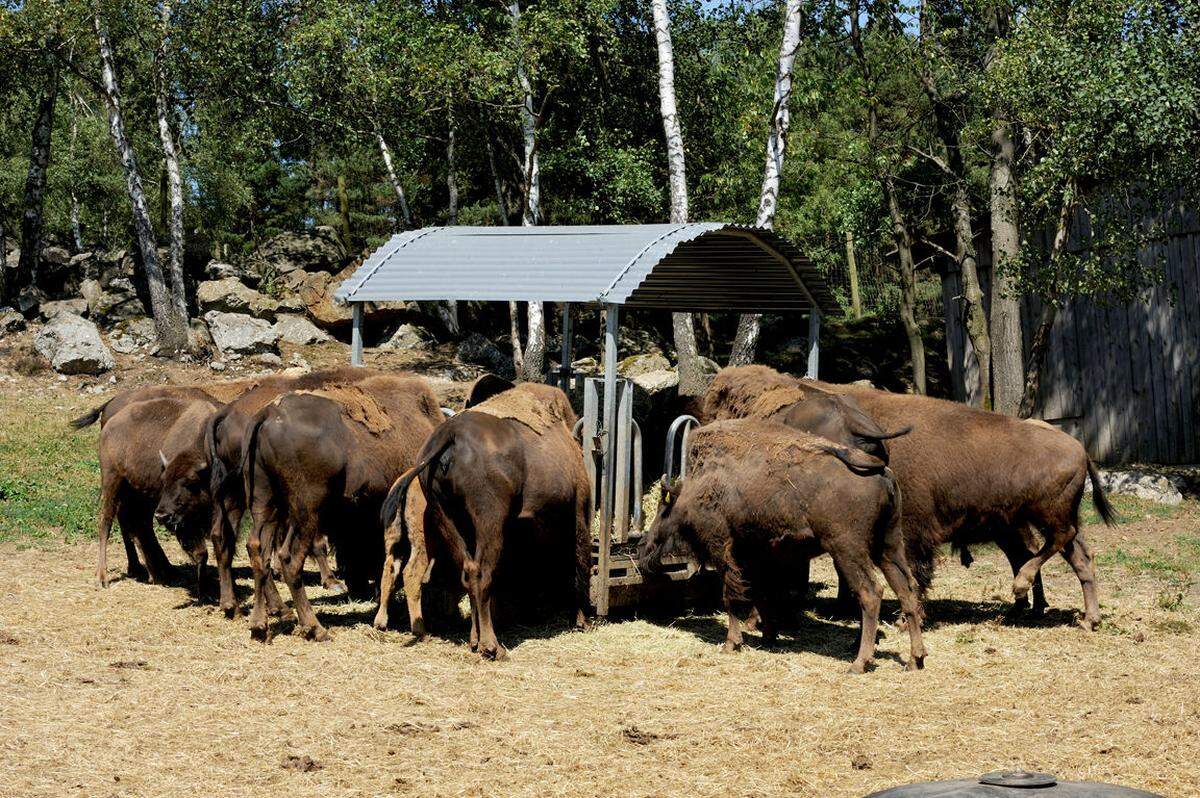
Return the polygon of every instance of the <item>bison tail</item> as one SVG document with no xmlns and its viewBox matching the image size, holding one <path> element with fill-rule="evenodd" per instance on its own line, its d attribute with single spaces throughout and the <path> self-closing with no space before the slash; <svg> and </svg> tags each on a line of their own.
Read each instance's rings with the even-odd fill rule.
<svg viewBox="0 0 1200 798">
<path fill-rule="evenodd" d="M 223 411 L 218 411 L 209 419 L 205 429 L 205 447 L 210 468 L 210 484 L 212 500 L 217 503 L 223 494 L 223 488 L 228 477 L 228 473 L 224 462 L 219 456 L 216 438 L 217 429 L 224 417 Z"/>
<path fill-rule="evenodd" d="M 1087 464 L 1088 473 L 1092 484 L 1092 498 L 1094 506 L 1106 525 L 1111 526 L 1117 524 L 1117 515 L 1106 494 L 1097 468 L 1092 460 L 1088 457 Z"/>
<path fill-rule="evenodd" d="M 431 435 L 430 443 L 440 437 L 441 439 L 430 454 L 423 460 L 407 471 L 394 482 L 387 495 L 381 509 L 381 522 L 386 529 L 399 514 L 403 526 L 404 522 L 404 514 L 408 490 L 411 482 L 440 457 L 454 442 L 453 433 L 446 431 L 450 425 L 443 425 Z M 406 533 L 402 526 L 402 535 Z"/>
<path fill-rule="evenodd" d="M 245 506 L 248 511 L 253 505 L 253 493 L 255 477 L 255 462 L 257 453 L 259 432 L 266 417 L 266 413 L 261 413 L 254 421 L 245 441 L 242 454 L 245 496 Z"/>
<path fill-rule="evenodd" d="M 112 400 L 112 398 L 104 403 L 85 414 L 69 421 L 69 425 L 72 429 L 79 430 L 87 427 L 97 422 L 100 418 L 104 411 Z"/>
<path fill-rule="evenodd" d="M 821 450 L 834 456 L 842 462 L 853 472 L 864 475 L 883 474 L 887 469 L 886 464 L 881 460 L 858 449 L 828 445 L 820 445 Z"/>
</svg>

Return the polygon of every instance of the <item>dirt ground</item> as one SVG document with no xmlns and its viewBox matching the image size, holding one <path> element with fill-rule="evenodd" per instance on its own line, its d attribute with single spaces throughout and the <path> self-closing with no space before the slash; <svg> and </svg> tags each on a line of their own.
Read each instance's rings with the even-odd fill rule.
<svg viewBox="0 0 1200 798">
<path fill-rule="evenodd" d="M 822 591 L 799 631 L 771 651 L 751 645 L 737 656 L 719 653 L 724 619 L 711 615 L 618 618 L 587 633 L 573 633 L 555 619 L 527 628 L 500 628 L 512 659 L 488 664 L 470 654 L 460 636 L 414 644 L 407 633 L 371 630 L 372 606 L 310 593 L 334 639 L 320 645 L 280 632 L 269 646 L 251 640 L 244 619 L 234 621 L 190 599 L 182 566 L 177 588 L 117 580 L 105 591 L 94 586 L 94 433 L 65 433 L 63 420 L 101 399 L 45 376 L 0 383 L 0 796 L 478 796 L 799 796 L 855 798 L 900 783 L 970 776 L 1003 767 L 1030 767 L 1073 779 L 1123 783 L 1177 798 L 1200 796 L 1200 671 L 1194 658 L 1200 639 L 1200 503 L 1171 508 L 1119 499 L 1124 523 L 1111 529 L 1091 523 L 1085 531 L 1099 558 L 1102 629 L 1089 634 L 1072 625 L 1082 604 L 1078 583 L 1061 559 L 1044 569 L 1052 611 L 1043 622 L 1009 623 L 1003 619 L 1012 575 L 998 551 L 981 547 L 969 571 L 950 559 L 942 564 L 929 605 L 927 670 L 905 673 L 906 636 L 885 625 L 875 670 L 861 677 L 848 674 L 857 625 L 826 618 L 834 591 L 828 559 L 813 567 Z M 249 596 L 245 559 L 239 561 L 239 590 Z M 109 560 L 115 574 L 125 563 L 119 544 Z M 172 540 L 166 551 L 180 565 L 184 556 Z"/>
</svg>

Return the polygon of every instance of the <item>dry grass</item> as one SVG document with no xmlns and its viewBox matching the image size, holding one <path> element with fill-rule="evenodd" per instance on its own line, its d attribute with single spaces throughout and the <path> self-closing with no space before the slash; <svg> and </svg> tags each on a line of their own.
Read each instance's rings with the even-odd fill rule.
<svg viewBox="0 0 1200 798">
<path fill-rule="evenodd" d="M 1075 778 L 1136 784 L 1170 796 L 1195 796 L 1200 778 L 1200 679 L 1193 654 L 1199 639 L 1195 574 L 1178 570 L 1195 560 L 1199 509 L 1192 504 L 1171 519 L 1153 517 L 1112 530 L 1088 529 L 1098 550 L 1123 553 L 1103 569 L 1104 630 L 1090 635 L 1069 625 L 1074 610 L 1055 610 L 1044 626 L 1009 626 L 1000 621 L 1008 569 L 995 552 L 984 551 L 969 572 L 947 562 L 936 586 L 927 670 L 912 675 L 901 670 L 902 635 L 887 627 L 877 670 L 861 678 L 845 674 L 856 629 L 814 617 L 778 650 L 720 655 L 721 620 L 711 616 L 614 622 L 583 634 L 552 628 L 508 630 L 509 663 L 481 663 L 458 641 L 411 644 L 408 634 L 370 630 L 368 604 L 320 603 L 317 608 L 335 634 L 331 643 L 314 644 L 283 634 L 268 646 L 250 641 L 246 626 L 190 602 L 185 590 L 119 581 L 104 592 L 91 585 L 94 544 L 4 545 L 0 592 L 1 795 L 254 796 L 279 788 L 294 796 L 453 795 L 758 795 L 857 796 L 899 782 L 963 776 L 1018 763 Z M 1046 572 L 1052 604 L 1074 608 L 1079 603 L 1077 582 L 1056 562 Z M 832 581 L 827 561 L 820 562 L 815 578 Z M 1183 597 L 1162 598 L 1172 583 Z"/>
<path fill-rule="evenodd" d="M 372 631 L 370 605 L 318 598 L 317 608 L 334 639 L 319 645 L 282 633 L 268 646 L 251 641 L 245 624 L 193 603 L 185 590 L 118 581 L 105 591 L 93 586 L 94 541 L 63 543 L 61 535 L 28 536 L 24 526 L 60 522 L 38 509 L 51 497 L 42 481 L 84 473 L 87 461 L 69 465 L 67 439 L 46 449 L 58 467 L 29 466 L 10 481 L 23 494 L 21 515 L 0 522 L 0 625 L 0 796 L 378 796 L 809 796 L 857 798 L 873 790 L 910 781 L 960 777 L 1006 766 L 1025 765 L 1071 778 L 1126 783 L 1178 798 L 1200 796 L 1200 586 L 1200 505 L 1191 502 L 1173 511 L 1129 501 L 1119 503 L 1129 522 L 1113 529 L 1088 526 L 1089 541 L 1100 554 L 1103 628 L 1092 635 L 1070 625 L 1081 603 L 1077 581 L 1060 559 L 1044 571 L 1053 610 L 1044 623 L 1020 626 L 1002 620 L 1011 577 L 998 552 L 983 548 L 971 570 L 945 562 L 933 587 L 926 671 L 906 674 L 898 661 L 908 642 L 894 628 L 885 627 L 876 670 L 862 677 L 845 673 L 857 635 L 856 625 L 823 619 L 833 593 L 829 560 L 816 562 L 814 578 L 825 583 L 817 610 L 778 650 L 719 654 L 724 620 L 715 616 L 619 620 L 582 634 L 557 626 L 500 630 L 512 656 L 507 663 L 482 663 L 457 639 L 412 645 L 407 633 Z M 1 401 L 0 463 L 17 464 L 31 428 L 45 441 L 51 432 L 18 415 L 22 406 L 54 407 L 48 385 L 44 399 Z M 96 397 L 64 397 L 63 419 Z M 249 593 L 245 562 L 239 562 L 239 590 Z M 167 554 L 184 562 L 173 541 Z M 95 441 L 84 434 L 80 452 Z"/>
</svg>

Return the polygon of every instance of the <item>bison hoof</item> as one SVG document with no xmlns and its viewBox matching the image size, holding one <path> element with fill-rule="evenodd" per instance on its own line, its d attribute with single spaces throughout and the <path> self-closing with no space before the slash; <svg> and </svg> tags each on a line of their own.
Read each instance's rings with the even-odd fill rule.
<svg viewBox="0 0 1200 798">
<path fill-rule="evenodd" d="M 490 647 L 482 647 L 480 653 L 482 658 L 498 662 L 505 661 L 508 659 L 508 653 L 505 647 L 497 642 L 494 648 Z"/>
<path fill-rule="evenodd" d="M 852 662 L 847 671 L 852 674 L 862 674 L 866 673 L 868 661 L 860 660 L 857 659 Z"/>
<path fill-rule="evenodd" d="M 911 671 L 924 670 L 924 656 L 919 657 L 912 657 L 906 664 L 906 670 Z"/>
<path fill-rule="evenodd" d="M 220 608 L 228 619 L 235 619 L 241 615 L 240 608 L 236 603 L 231 605 L 222 605 Z"/>
<path fill-rule="evenodd" d="M 1100 620 L 1097 618 L 1088 618 L 1086 617 L 1078 621 L 1078 625 L 1084 630 L 1090 632 L 1098 631 L 1100 624 Z"/>
<path fill-rule="evenodd" d="M 387 631 L 388 627 L 389 621 L 386 615 L 377 614 L 373 621 L 373 628 L 379 631 Z"/>
<path fill-rule="evenodd" d="M 322 584 L 323 588 L 327 590 L 330 596 L 339 596 L 346 595 L 348 591 L 346 584 L 340 580 L 336 579 L 332 579 Z"/>
<path fill-rule="evenodd" d="M 722 653 L 735 653 L 740 652 L 742 645 L 741 643 L 736 643 L 727 640 L 722 645 L 720 649 Z"/>
<path fill-rule="evenodd" d="M 331 639 L 328 630 L 318 624 L 302 630 L 303 636 L 307 639 L 314 642 L 325 642 Z"/>
<path fill-rule="evenodd" d="M 268 626 L 264 625 L 252 625 L 250 628 L 250 634 L 252 639 L 265 643 L 270 643 L 270 634 Z"/>
<path fill-rule="evenodd" d="M 424 640 L 427 635 L 425 625 L 422 618 L 418 617 L 413 619 L 410 625 L 410 630 L 415 639 L 419 641 Z"/>
</svg>

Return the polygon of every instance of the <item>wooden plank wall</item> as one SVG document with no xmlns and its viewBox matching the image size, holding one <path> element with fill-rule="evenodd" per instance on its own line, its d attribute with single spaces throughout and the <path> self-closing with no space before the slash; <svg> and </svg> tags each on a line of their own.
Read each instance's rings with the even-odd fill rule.
<svg viewBox="0 0 1200 798">
<path fill-rule="evenodd" d="M 1160 247 L 1166 270 L 1163 284 L 1153 290 L 1147 300 L 1131 303 L 1105 303 L 1084 299 L 1072 301 L 1059 312 L 1048 352 L 1037 414 L 1083 441 L 1093 459 L 1106 463 L 1200 463 L 1200 227 L 1191 224 L 1189 232 L 1176 235 Z M 1041 312 L 1038 300 L 1027 297 L 1022 304 L 1022 328 L 1027 354 Z M 1156 253 L 1146 252 L 1143 257 L 1154 258 Z"/>
</svg>

